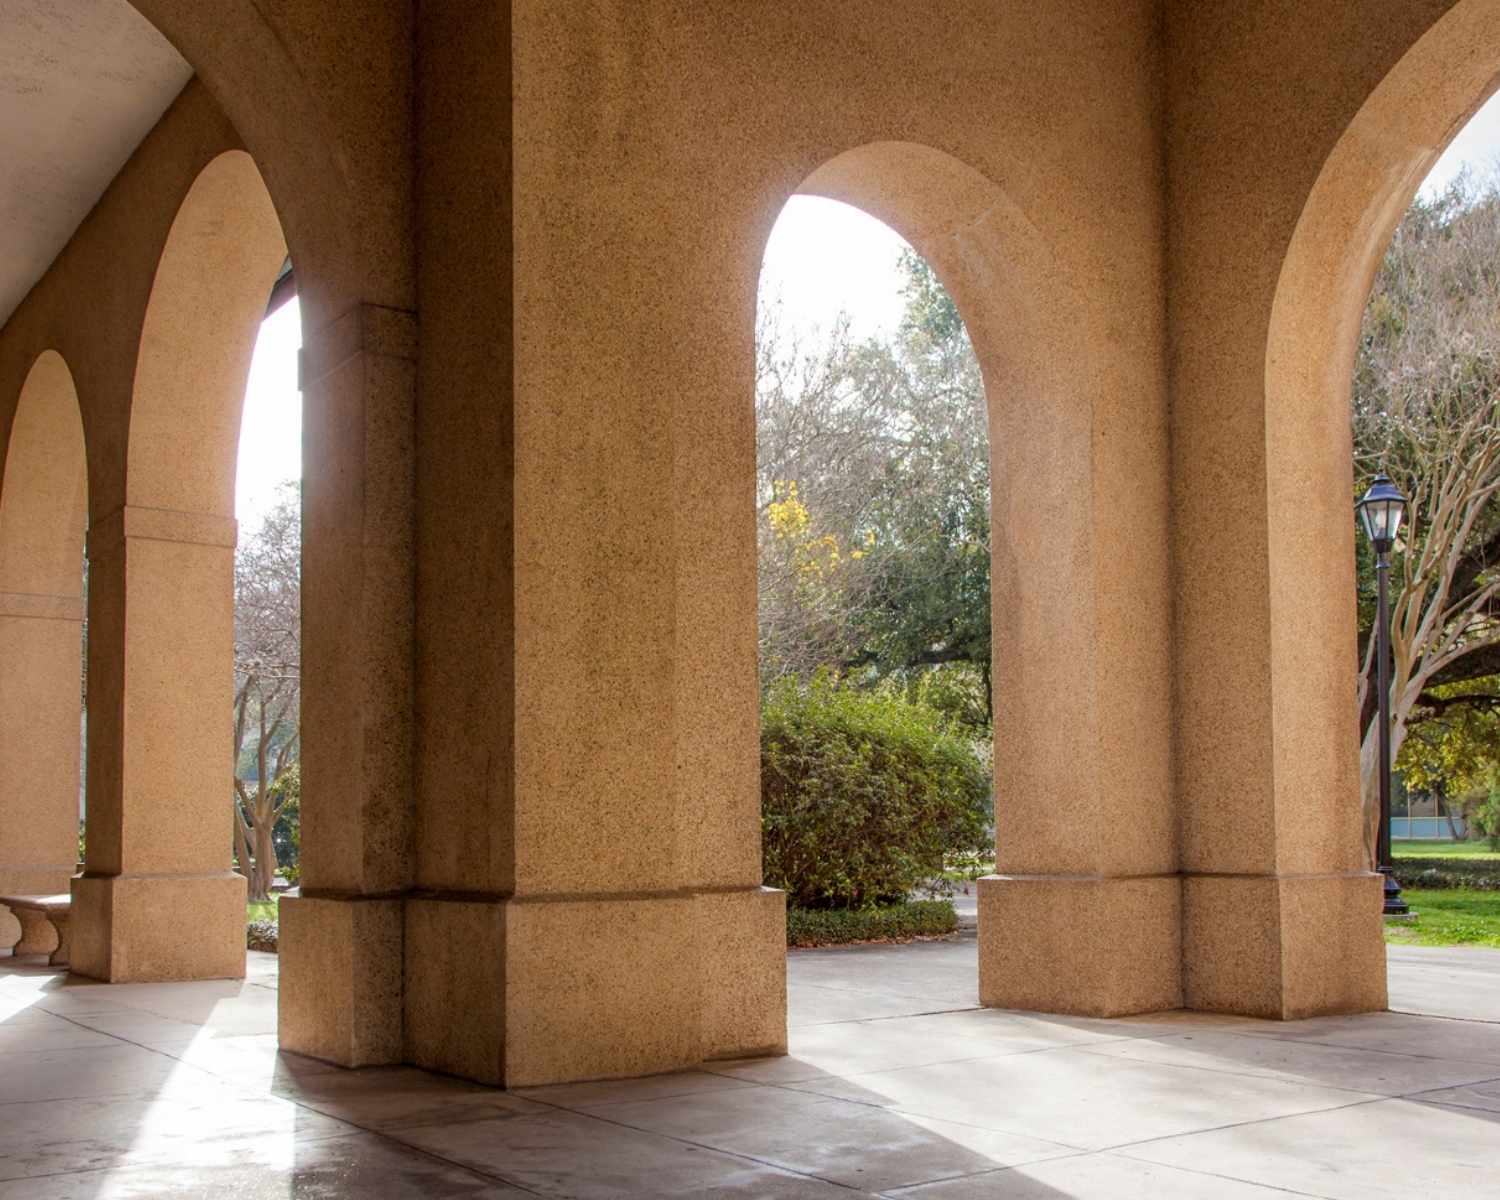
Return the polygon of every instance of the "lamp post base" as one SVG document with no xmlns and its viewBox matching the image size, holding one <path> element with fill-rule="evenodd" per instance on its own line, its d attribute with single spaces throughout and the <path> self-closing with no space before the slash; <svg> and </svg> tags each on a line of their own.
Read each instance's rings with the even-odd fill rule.
<svg viewBox="0 0 1500 1200">
<path fill-rule="evenodd" d="M 1387 916 L 1403 916 L 1409 913 L 1409 907 L 1401 894 L 1401 888 L 1394 876 L 1393 868 L 1384 866 L 1377 869 L 1383 878 L 1383 914 Z"/>
</svg>

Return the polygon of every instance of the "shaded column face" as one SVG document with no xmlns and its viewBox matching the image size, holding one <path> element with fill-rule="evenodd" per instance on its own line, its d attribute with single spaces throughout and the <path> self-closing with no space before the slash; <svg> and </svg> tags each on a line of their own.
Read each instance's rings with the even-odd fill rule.
<svg viewBox="0 0 1500 1200">
<path fill-rule="evenodd" d="M 243 975 L 245 880 L 230 869 L 232 750 L 231 733 L 234 521 L 208 514 L 126 507 L 97 523 L 91 533 L 89 681 L 94 702 L 88 754 L 90 786 L 85 873 L 74 882 L 74 971 L 115 981 L 232 977 Z"/>
<path fill-rule="evenodd" d="M 412 421 L 416 336 L 413 313 L 359 304 L 329 326 L 309 335 L 303 350 L 304 421 L 302 853 L 300 895 L 281 900 L 279 1039 L 282 1047 L 349 1066 L 397 1062 L 403 1055 L 403 897 L 413 878 L 411 758 L 412 688 Z M 445 1022 L 454 1025 L 452 978 L 442 985 Z M 477 961 L 487 948 L 471 943 L 461 952 L 465 961 Z"/>
</svg>

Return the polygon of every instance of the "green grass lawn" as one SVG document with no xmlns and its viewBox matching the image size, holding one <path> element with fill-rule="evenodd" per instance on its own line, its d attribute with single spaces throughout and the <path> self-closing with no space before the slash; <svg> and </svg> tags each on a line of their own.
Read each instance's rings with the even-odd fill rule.
<svg viewBox="0 0 1500 1200">
<path fill-rule="evenodd" d="M 1392 843 L 1392 856 L 1399 858 L 1419 858 L 1440 857 L 1453 858 L 1500 859 L 1500 851 L 1491 850 L 1486 841 L 1418 840 L 1395 839 Z"/>
<path fill-rule="evenodd" d="M 247 903 L 247 922 L 260 920 L 277 921 L 277 899 L 272 899 L 267 901 Z"/>
<path fill-rule="evenodd" d="M 1426 890 L 1422 889 L 1404 889 L 1402 895 L 1418 916 L 1411 922 L 1388 922 L 1385 927 L 1386 941 L 1393 944 L 1440 946 L 1466 945 L 1483 946 L 1500 949 L 1500 892 L 1465 889 Z"/>
</svg>

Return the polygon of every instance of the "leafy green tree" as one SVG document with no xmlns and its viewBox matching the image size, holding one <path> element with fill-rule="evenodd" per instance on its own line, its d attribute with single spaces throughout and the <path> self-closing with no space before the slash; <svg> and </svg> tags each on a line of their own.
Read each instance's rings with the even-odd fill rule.
<svg viewBox="0 0 1500 1200">
<path fill-rule="evenodd" d="M 954 732 L 940 714 L 890 686 L 862 690 L 842 683 L 824 672 L 807 683 L 784 677 L 769 688 L 762 706 L 762 823 L 766 882 L 787 891 L 790 903 L 802 907 L 859 907 L 906 898 L 915 888 L 940 876 L 950 856 L 977 853 L 990 847 L 990 774 L 969 738 Z"/>
<path fill-rule="evenodd" d="M 1391 713 L 1393 748 L 1400 754 L 1411 730 L 1432 719 L 1442 725 L 1426 743 L 1467 773 L 1471 754 L 1489 741 L 1460 712 L 1491 722 L 1494 698 L 1479 682 L 1500 673 L 1500 624 L 1495 617 L 1500 578 L 1500 357 L 1500 187 L 1461 180 L 1438 198 L 1415 201 L 1393 236 L 1364 314 L 1353 386 L 1353 429 L 1360 486 L 1379 469 L 1389 474 L 1410 497 L 1409 523 L 1393 554 Z M 1368 547 L 1361 547 L 1361 618 L 1365 637 L 1360 685 L 1363 795 L 1371 844 L 1376 826 L 1377 745 L 1374 640 L 1370 636 L 1373 584 Z"/>
</svg>

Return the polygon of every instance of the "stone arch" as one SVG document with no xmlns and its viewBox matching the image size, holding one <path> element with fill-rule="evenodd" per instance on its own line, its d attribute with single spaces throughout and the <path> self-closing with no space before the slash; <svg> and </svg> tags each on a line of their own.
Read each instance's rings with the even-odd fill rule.
<svg viewBox="0 0 1500 1200">
<path fill-rule="evenodd" d="M 338 14 L 322 6 L 292 6 L 273 14 L 249 0 L 234 0 L 207 8 L 190 0 L 129 0 L 136 9 L 186 58 L 264 171 L 269 189 L 280 201 L 283 223 L 301 271 L 298 283 L 308 329 L 321 328 L 359 300 L 409 308 L 412 298 L 412 268 L 407 251 L 410 199 L 402 139 L 390 137 L 390 130 L 409 120 L 410 60 L 397 50 L 408 43 L 410 15 L 397 5 Z M 370 88 L 370 73 L 339 70 L 348 56 L 322 53 L 329 37 L 365 59 L 368 72 L 387 75 L 384 88 Z"/>
<path fill-rule="evenodd" d="M 1158 801 L 1168 780 L 1167 750 L 1148 724 L 1165 689 L 1158 666 L 1132 675 L 1131 656 L 1165 644 L 1165 625 L 1128 644 L 1111 613 L 1124 597 L 1100 563 L 1110 528 L 1159 528 L 1161 516 L 1157 491 L 1102 466 L 1095 441 L 1117 412 L 1097 349 L 1111 343 L 1083 289 L 1041 229 L 999 183 L 942 149 L 905 141 L 874 141 L 835 155 L 808 173 L 792 191 L 836 199 L 858 207 L 894 228 L 931 264 L 957 302 L 981 365 L 991 432 L 993 677 L 997 711 L 1005 714 L 1006 735 L 995 743 L 997 877 L 981 885 L 981 906 L 996 913 L 981 925 L 980 990 L 984 1003 L 1007 1007 L 1108 1013 L 1174 1006 L 1179 1000 L 1175 813 Z M 1119 963 L 1079 943 L 1069 927 L 1118 927 Z M 1092 814 L 1106 792 L 1136 826 L 1131 839 L 1114 839 Z M 1050 958 L 1059 969 L 1043 974 L 1034 964 Z M 1079 680 L 1077 689 L 1055 686 L 1064 677 Z"/>
<path fill-rule="evenodd" d="M 0 476 L 0 663 L 0 804 L 0 891 L 54 893 L 66 891 L 75 863 L 80 787 L 81 647 L 87 475 L 83 427 L 72 376 L 62 356 L 50 349 L 35 358 L 22 386 Z M 7 912 L 0 922 L 0 945 L 13 942 L 14 920 Z"/>
<path fill-rule="evenodd" d="M 0 488 L 0 588 L 9 593 L 80 597 L 84 543 L 87 485 L 83 427 L 71 372 L 61 354 L 49 349 L 37 357 L 24 381 L 11 430 Z"/>
<path fill-rule="evenodd" d="M 89 798 L 86 872 L 74 882 L 74 970 L 110 980 L 231 977 L 244 974 L 244 878 L 230 871 L 230 813 L 235 463 L 243 398 L 257 331 L 287 250 L 273 205 L 250 154 L 233 149 L 217 155 L 199 172 L 177 211 L 158 259 L 143 319 L 130 401 L 123 506 L 94 520 L 90 532 L 90 679 Z M 199 915 L 190 937 L 148 917 L 166 903 Z"/>
<path fill-rule="evenodd" d="M 1088 494 L 1090 408 L 1078 356 L 1058 351 L 1081 340 L 1076 333 L 1088 319 L 1049 243 L 1027 216 L 991 179 L 944 151 L 911 142 L 881 141 L 851 149 L 826 161 L 807 176 L 796 191 L 844 201 L 873 215 L 897 231 L 932 265 L 956 301 L 981 365 L 989 414 L 992 492 L 992 610 L 996 707 L 1016 715 L 1023 725 L 996 747 L 996 774 L 1003 795 L 1049 788 L 1046 780 L 1070 775 L 1067 751 L 1045 732 L 1058 721 L 1092 721 L 1091 715 L 1055 713 L 1003 702 L 1007 696 L 1057 694 L 1044 680 L 1057 666 L 1036 636 L 1056 620 L 1070 625 L 1088 620 L 1086 591 L 1048 583 L 1086 576 L 1091 552 Z M 1046 857 L 1049 833 L 1023 812 L 1006 810 L 999 815 L 1010 870 L 1026 870 Z M 1073 651 L 1092 654 L 1092 638 Z"/>
<path fill-rule="evenodd" d="M 1359 790 L 1354 755 L 1331 757 L 1316 750 L 1330 735 L 1340 747 L 1358 745 L 1357 717 L 1349 701 L 1349 656 L 1327 649 L 1355 645 L 1354 526 L 1351 513 L 1352 455 L 1349 420 L 1353 366 L 1361 318 L 1377 269 L 1396 226 L 1435 160 L 1500 81 L 1500 4 L 1493 0 L 1467 0 L 1456 5 L 1414 43 L 1367 97 L 1329 152 L 1299 214 L 1276 280 L 1265 350 L 1265 407 L 1266 481 L 1272 681 L 1304 678 L 1293 697 L 1284 694 L 1273 707 L 1275 771 L 1296 795 L 1326 797 L 1339 811 L 1292 840 L 1282 849 L 1291 870 L 1308 860 L 1357 863 L 1363 854 L 1358 805 L 1348 802 Z"/>
<path fill-rule="evenodd" d="M 183 201 L 163 247 L 144 318 L 131 403 L 126 475 L 126 505 L 233 517 L 235 462 L 244 390 L 256 336 L 271 288 L 286 258 L 286 247 L 274 206 L 249 153 L 236 150 L 220 154 L 202 169 Z"/>
</svg>

